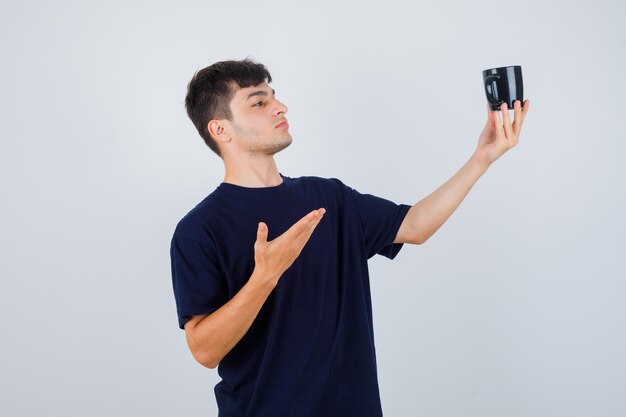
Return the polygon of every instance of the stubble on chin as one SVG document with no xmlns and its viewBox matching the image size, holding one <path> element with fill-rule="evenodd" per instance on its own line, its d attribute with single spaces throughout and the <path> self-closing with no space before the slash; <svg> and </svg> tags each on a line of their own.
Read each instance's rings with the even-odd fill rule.
<svg viewBox="0 0 626 417">
<path fill-rule="evenodd" d="M 243 145 L 247 149 L 250 154 L 267 155 L 273 155 L 281 151 L 289 146 L 292 142 L 291 136 L 287 134 L 273 139 L 273 142 L 250 142 Z"/>
<path fill-rule="evenodd" d="M 272 144 L 267 148 L 268 154 L 275 154 L 281 151 L 286 148 L 292 143 L 292 139 L 290 135 L 286 135 L 286 136 L 280 138 L 280 140 Z"/>
</svg>

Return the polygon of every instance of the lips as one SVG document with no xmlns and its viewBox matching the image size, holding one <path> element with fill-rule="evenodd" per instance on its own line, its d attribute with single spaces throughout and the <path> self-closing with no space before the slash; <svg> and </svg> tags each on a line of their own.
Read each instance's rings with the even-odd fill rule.
<svg viewBox="0 0 626 417">
<path fill-rule="evenodd" d="M 276 126 L 276 128 L 278 128 L 289 127 L 289 126 L 286 120 L 283 121 Z"/>
</svg>

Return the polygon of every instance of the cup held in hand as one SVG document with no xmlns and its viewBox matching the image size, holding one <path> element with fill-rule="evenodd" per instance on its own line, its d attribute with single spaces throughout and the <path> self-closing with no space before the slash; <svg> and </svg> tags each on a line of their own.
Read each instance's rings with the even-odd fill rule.
<svg viewBox="0 0 626 417">
<path fill-rule="evenodd" d="M 508 108 L 512 109 L 515 101 L 518 100 L 523 104 L 523 83 L 521 66 L 508 66 L 489 69 L 483 71 L 483 82 L 488 103 L 489 103 L 491 110 L 499 110 L 502 104 L 507 103 Z"/>
</svg>

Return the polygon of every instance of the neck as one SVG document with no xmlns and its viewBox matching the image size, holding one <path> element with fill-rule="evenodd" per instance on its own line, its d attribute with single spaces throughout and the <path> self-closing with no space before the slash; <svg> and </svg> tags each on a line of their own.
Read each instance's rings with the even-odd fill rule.
<svg viewBox="0 0 626 417">
<path fill-rule="evenodd" d="M 269 187 L 276 186 L 282 183 L 283 181 L 273 158 L 273 156 L 265 156 L 261 158 L 249 158 L 240 159 L 235 163 L 225 160 L 225 176 L 223 182 L 241 186 L 254 188 L 261 187 Z"/>
</svg>

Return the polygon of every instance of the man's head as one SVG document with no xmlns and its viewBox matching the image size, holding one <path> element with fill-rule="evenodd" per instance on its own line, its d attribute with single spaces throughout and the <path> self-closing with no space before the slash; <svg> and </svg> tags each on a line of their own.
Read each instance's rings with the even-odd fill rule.
<svg viewBox="0 0 626 417">
<path fill-rule="evenodd" d="M 228 151 L 237 152 L 241 151 L 273 155 L 288 146 L 293 141 L 286 127 L 275 127 L 286 118 L 287 107 L 274 98 L 274 90 L 267 84 L 273 82 L 270 73 L 262 64 L 246 59 L 239 61 L 221 61 L 196 72 L 189 83 L 185 102 L 188 115 L 209 148 L 223 159 L 224 150 L 228 147 Z"/>
</svg>

